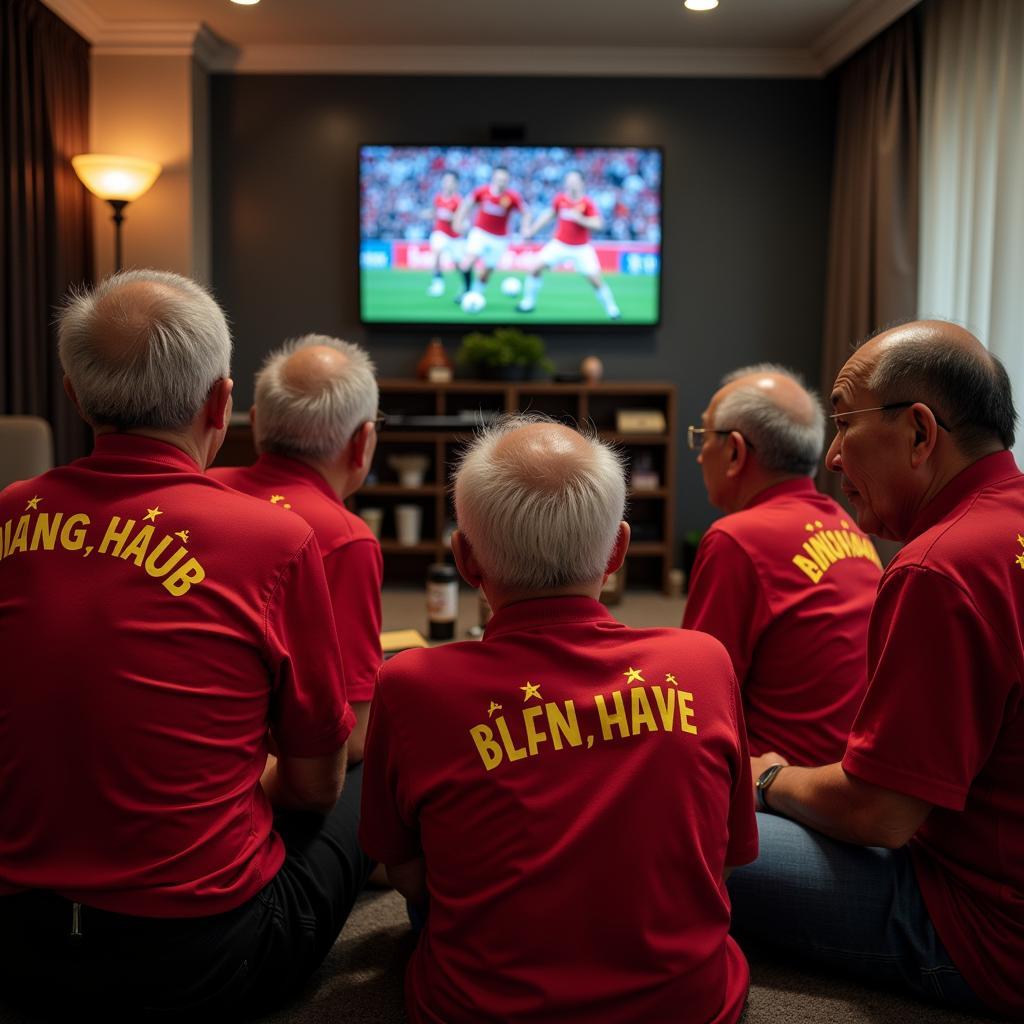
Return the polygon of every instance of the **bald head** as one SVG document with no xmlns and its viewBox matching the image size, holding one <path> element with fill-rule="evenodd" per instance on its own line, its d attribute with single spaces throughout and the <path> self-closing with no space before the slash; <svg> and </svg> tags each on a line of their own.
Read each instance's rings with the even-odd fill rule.
<svg viewBox="0 0 1024 1024">
<path fill-rule="evenodd" d="M 736 430 L 746 438 L 752 448 L 753 457 L 762 469 L 782 475 L 812 475 L 817 469 L 824 443 L 824 413 L 818 399 L 807 390 L 798 376 L 785 368 L 774 364 L 760 364 L 735 371 L 724 378 L 723 385 L 712 399 L 707 412 L 708 425 L 716 429 Z"/>
<path fill-rule="evenodd" d="M 58 317 L 59 354 L 85 417 L 95 426 L 113 426 L 121 430 L 136 428 L 178 430 L 189 424 L 202 407 L 215 382 L 230 375 L 231 340 L 223 313 L 206 291 L 193 281 L 165 272 L 142 270 L 114 274 L 89 291 L 71 296 Z"/>
<path fill-rule="evenodd" d="M 936 320 L 912 321 L 881 331 L 862 343 L 840 372 L 836 382 L 837 389 L 855 387 L 872 395 L 872 401 L 879 405 L 906 402 L 923 402 L 945 426 L 957 447 L 966 456 L 977 457 L 995 449 L 1013 447 L 1016 418 L 1010 382 L 1002 363 L 991 354 L 973 334 L 957 324 Z"/>
<path fill-rule="evenodd" d="M 358 346 L 326 335 L 309 334 L 289 342 L 270 354 L 256 377 L 254 438 L 259 451 L 319 461 L 336 459 L 362 424 L 375 420 L 379 398 L 374 366 L 366 352 Z"/>
<path fill-rule="evenodd" d="M 456 473 L 455 498 L 459 529 L 468 540 L 485 574 L 496 583 L 525 590 L 544 590 L 600 580 L 615 543 L 625 504 L 625 481 L 621 459 L 608 445 L 560 424 L 527 416 L 508 417 L 482 432 L 464 453 Z"/>
</svg>

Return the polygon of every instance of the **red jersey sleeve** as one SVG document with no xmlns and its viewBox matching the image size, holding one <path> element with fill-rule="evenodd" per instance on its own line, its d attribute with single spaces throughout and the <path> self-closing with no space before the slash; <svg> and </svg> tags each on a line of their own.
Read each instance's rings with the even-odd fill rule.
<svg viewBox="0 0 1024 1024">
<path fill-rule="evenodd" d="M 345 670 L 347 697 L 350 702 L 368 702 L 372 698 L 375 678 L 383 659 L 380 644 L 381 621 L 381 591 L 383 564 L 379 542 L 370 538 L 361 538 L 344 545 L 329 554 L 323 562 L 331 597 L 338 639 Z"/>
<path fill-rule="evenodd" d="M 739 741 L 739 758 L 731 792 L 728 825 L 729 837 L 725 860 L 726 866 L 732 867 L 750 863 L 757 859 L 759 848 L 749 751 L 742 709 L 742 704 L 737 683 L 734 679 L 731 683 L 731 698 L 733 717 Z"/>
<path fill-rule="evenodd" d="M 510 210 L 517 210 L 521 213 L 525 211 L 524 203 L 521 195 L 517 192 L 510 190 L 507 193 L 510 199 Z"/>
<path fill-rule="evenodd" d="M 360 844 L 369 856 L 386 865 L 395 865 L 409 862 L 422 855 L 418 825 L 405 810 L 400 799 L 400 752 L 403 746 L 395 735 L 393 722 L 386 695 L 378 677 L 376 690 L 369 717 L 365 747 L 361 801 L 361 817 L 359 831 Z"/>
<path fill-rule="evenodd" d="M 489 190 L 489 185 L 482 185 L 475 188 L 472 193 L 472 202 L 477 204 L 481 202 L 484 196 Z"/>
<path fill-rule="evenodd" d="M 270 725 L 274 739 L 281 753 L 293 757 L 320 757 L 336 752 L 345 743 L 355 724 L 355 717 L 347 702 L 344 672 L 340 656 L 320 550 L 312 532 L 280 575 L 268 601 L 265 622 L 265 639 L 272 682 Z"/>
<path fill-rule="evenodd" d="M 712 528 L 704 536 L 699 546 L 690 579 L 682 627 L 708 633 L 720 641 L 729 653 L 738 680 L 741 686 L 749 670 L 758 637 L 770 614 L 757 571 L 747 554 L 735 540 L 722 530 Z"/>
<path fill-rule="evenodd" d="M 877 595 L 869 636 L 869 687 L 849 738 L 842 768 L 862 780 L 953 810 L 963 810 L 971 783 L 988 758 L 1005 718 L 1006 689 L 988 682 L 1009 677 L 1003 646 L 967 592 L 946 576 L 918 566 L 908 566 L 885 577 Z"/>
</svg>

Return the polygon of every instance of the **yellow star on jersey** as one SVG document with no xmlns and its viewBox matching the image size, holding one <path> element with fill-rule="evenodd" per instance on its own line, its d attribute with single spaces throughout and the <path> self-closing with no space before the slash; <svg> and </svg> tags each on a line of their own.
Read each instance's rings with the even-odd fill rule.
<svg viewBox="0 0 1024 1024">
<path fill-rule="evenodd" d="M 805 526 L 805 530 L 808 532 L 814 532 L 814 527 L 812 523 L 806 523 Z"/>
<path fill-rule="evenodd" d="M 848 520 L 842 519 L 840 523 L 841 528 L 845 529 L 849 529 L 849 524 Z"/>
<path fill-rule="evenodd" d="M 37 510 L 39 501 L 44 500 L 38 496 L 33 496 L 32 498 L 28 499 L 25 510 Z"/>
<path fill-rule="evenodd" d="M 640 670 L 629 667 L 628 671 L 624 672 L 623 675 L 627 677 L 627 684 L 631 684 L 634 682 L 645 682 Z"/>
<path fill-rule="evenodd" d="M 677 680 L 674 674 L 668 673 L 665 677 L 665 681 L 672 684 L 674 686 L 678 686 Z"/>
<path fill-rule="evenodd" d="M 189 531 L 185 529 L 177 532 L 174 535 L 180 538 L 186 545 L 189 541 Z"/>
<path fill-rule="evenodd" d="M 543 699 L 539 692 L 539 685 L 527 681 L 526 685 L 519 688 L 524 692 L 524 702 L 528 701 L 532 696 L 539 700 Z"/>
<path fill-rule="evenodd" d="M 488 710 L 488 717 L 492 718 L 495 711 L 502 710 L 502 705 L 495 702 L 491 701 Z"/>
<path fill-rule="evenodd" d="M 147 508 L 147 512 L 144 517 L 144 521 L 150 521 L 155 522 L 158 516 L 165 513 L 157 506 L 153 508 Z"/>
<path fill-rule="evenodd" d="M 280 503 L 284 500 L 284 496 L 279 494 L 274 494 L 269 499 L 271 503 L 276 504 Z"/>
</svg>

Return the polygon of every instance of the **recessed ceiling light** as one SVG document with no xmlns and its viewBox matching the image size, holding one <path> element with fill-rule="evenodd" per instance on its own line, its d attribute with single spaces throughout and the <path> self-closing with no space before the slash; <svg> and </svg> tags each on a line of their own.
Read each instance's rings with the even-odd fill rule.
<svg viewBox="0 0 1024 1024">
<path fill-rule="evenodd" d="M 688 9 L 694 11 L 706 11 L 715 9 L 718 6 L 719 0 L 684 0 L 684 6 Z"/>
</svg>

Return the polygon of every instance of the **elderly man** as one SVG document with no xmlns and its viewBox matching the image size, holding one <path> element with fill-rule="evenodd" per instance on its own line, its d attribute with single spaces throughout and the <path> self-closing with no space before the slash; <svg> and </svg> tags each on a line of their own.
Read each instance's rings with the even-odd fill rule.
<svg viewBox="0 0 1024 1024">
<path fill-rule="evenodd" d="M 330 948 L 370 867 L 356 842 L 360 768 L 342 791 L 346 738 L 353 727 L 319 549 L 306 523 L 212 481 L 203 473 L 221 445 L 231 409 L 230 338 L 222 312 L 198 285 L 172 274 L 139 270 L 114 276 L 70 300 L 60 315 L 59 333 L 66 392 L 96 434 L 94 454 L 0 493 L 0 646 L 5 656 L 0 699 L 0 968 L 7 992 L 24 985 L 36 1006 L 44 996 L 107 1013 L 226 1014 L 272 1002 L 303 981 Z"/>
<path fill-rule="evenodd" d="M 865 530 L 906 543 L 883 575 L 869 628 L 867 693 L 841 762 L 819 768 L 781 767 L 785 760 L 770 752 L 760 760 L 758 788 L 762 850 L 760 860 L 731 879 L 738 934 L 758 937 L 869 977 L 904 984 L 919 993 L 1020 1018 L 1024 1013 L 1024 810 L 1020 794 L 1024 739 L 1024 480 L 1011 455 L 1016 417 L 1006 372 L 969 332 L 946 322 L 909 323 L 883 332 L 859 348 L 839 373 L 832 396 L 837 432 L 827 455 Z"/>
<path fill-rule="evenodd" d="M 708 632 L 722 642 L 730 654 L 741 688 L 751 754 L 780 751 L 789 762 L 804 765 L 828 764 L 842 757 L 850 727 L 865 691 L 867 623 L 882 568 L 871 541 L 848 521 L 850 517 L 835 501 L 817 491 L 811 478 L 820 459 L 824 441 L 824 414 L 816 397 L 805 389 L 797 376 L 781 367 L 765 363 L 728 374 L 703 415 L 703 427 L 689 429 L 690 447 L 696 448 L 710 502 L 727 514 L 712 525 L 702 540 L 691 576 L 682 627 Z"/>
<path fill-rule="evenodd" d="M 385 864 L 396 888 L 430 910 L 407 974 L 407 1005 L 412 1022 L 544 1021 L 630 1022 L 676 1020 L 731 1022 L 740 1017 L 748 985 L 747 962 L 728 936 L 729 906 L 723 880 L 729 867 L 756 857 L 752 791 L 743 792 L 750 768 L 735 677 L 722 645 L 707 636 L 670 629 L 631 630 L 617 623 L 597 601 L 603 580 L 622 563 L 628 542 L 622 465 L 610 448 L 557 424 L 512 417 L 473 442 L 457 470 L 455 554 L 464 578 L 483 591 L 495 612 L 482 641 L 403 653 L 382 668 L 369 726 L 361 835 L 367 850 Z"/>
<path fill-rule="evenodd" d="M 259 460 L 250 467 L 213 468 L 210 475 L 236 489 L 272 503 L 286 519 L 291 509 L 312 526 L 322 554 L 345 668 L 348 698 L 356 716 L 356 726 L 347 744 L 350 765 L 362 760 L 366 725 L 376 672 L 382 660 L 380 643 L 382 560 L 380 543 L 362 519 L 347 510 L 342 502 L 362 485 L 369 470 L 376 445 L 378 393 L 373 364 L 361 347 L 330 337 L 310 333 L 271 353 L 255 380 L 255 401 L 250 413 Z"/>
</svg>

